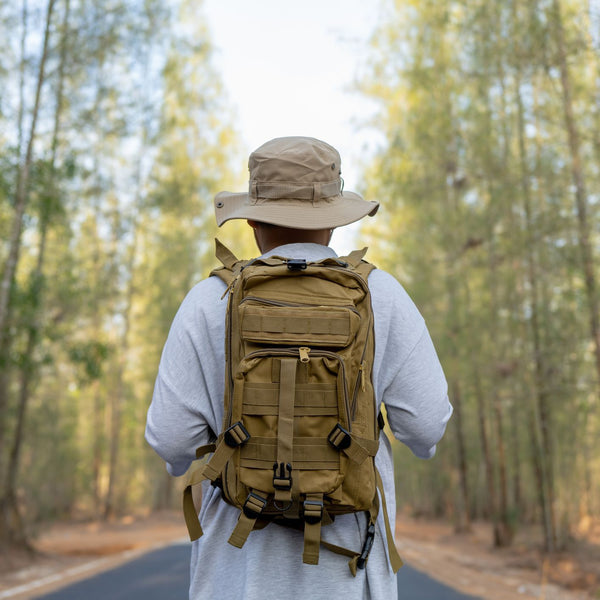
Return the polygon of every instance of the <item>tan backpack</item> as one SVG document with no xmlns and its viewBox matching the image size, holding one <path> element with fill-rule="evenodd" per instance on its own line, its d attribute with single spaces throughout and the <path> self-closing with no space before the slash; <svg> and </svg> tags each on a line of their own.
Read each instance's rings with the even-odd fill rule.
<svg viewBox="0 0 600 600">
<path fill-rule="evenodd" d="M 191 540 L 203 535 L 192 496 L 192 487 L 207 478 L 222 489 L 222 499 L 242 510 L 228 543 L 241 548 L 252 530 L 261 528 L 272 521 L 282 525 L 304 529 L 303 563 L 318 564 L 319 545 L 349 557 L 351 573 L 365 566 L 373 542 L 379 505 L 378 488 L 382 496 L 389 555 L 395 573 L 401 565 L 388 521 L 382 484 L 374 463 L 382 417 L 377 414 L 371 374 L 374 357 L 373 315 L 367 277 L 375 267 L 362 260 L 366 249 L 342 258 L 329 258 L 316 262 L 274 257 L 241 262 L 217 240 L 217 256 L 224 266 L 211 272 L 227 283 L 228 302 L 226 330 L 226 373 L 223 428 L 216 443 L 197 449 L 197 459 L 213 451 L 212 458 L 192 471 L 184 493 L 184 512 Z M 367 513 L 367 536 L 362 549 L 356 551 L 338 547 L 321 540 L 321 526 L 331 523 L 336 515 L 361 511 Z"/>
</svg>

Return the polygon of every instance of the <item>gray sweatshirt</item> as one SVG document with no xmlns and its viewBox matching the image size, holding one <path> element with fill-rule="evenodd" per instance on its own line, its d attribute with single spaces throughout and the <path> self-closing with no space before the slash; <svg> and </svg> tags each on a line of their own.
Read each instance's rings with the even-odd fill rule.
<svg viewBox="0 0 600 600">
<path fill-rule="evenodd" d="M 190 599 L 248 600 L 314 599 L 327 598 L 390 600 L 397 597 L 396 579 L 388 563 L 383 519 L 380 511 L 375 540 L 366 568 L 352 578 L 345 558 L 322 548 L 318 565 L 302 564 L 303 533 L 273 524 L 262 530 L 252 532 L 243 548 L 239 549 L 226 543 L 238 520 L 239 510 L 220 500 L 220 489 L 204 484 L 200 520 L 205 535 L 192 544 Z M 174 319 L 162 354 L 152 402 L 147 415 L 146 440 L 167 463 L 167 470 L 174 476 L 183 475 L 194 459 L 196 447 L 209 443 L 212 433 L 219 433 L 222 427 L 225 365 L 224 347 L 226 306 L 225 285 L 218 277 L 211 277 L 197 284 L 187 295 Z M 392 276 L 381 270 L 373 270 L 368 279 L 374 313 L 375 345 L 373 381 L 378 404 L 385 403 L 389 423 L 395 437 L 408 446 L 418 458 L 432 458 L 452 412 L 445 378 L 423 318 L 403 288 Z M 366 518 L 362 513 L 337 516 L 335 522 L 321 529 L 323 540 L 360 552 L 366 533 Z M 392 529 L 395 515 L 395 496 L 392 451 L 386 436 L 382 435 L 376 463 L 382 477 Z M 265 254 L 315 261 L 336 255 L 331 248 L 315 244 L 289 244 L 277 248 Z"/>
</svg>

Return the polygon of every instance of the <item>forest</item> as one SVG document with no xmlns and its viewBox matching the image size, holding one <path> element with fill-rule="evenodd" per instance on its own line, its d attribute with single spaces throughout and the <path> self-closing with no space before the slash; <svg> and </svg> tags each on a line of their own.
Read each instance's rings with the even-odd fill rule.
<svg viewBox="0 0 600 600">
<path fill-rule="evenodd" d="M 378 103 L 378 114 L 370 124 L 384 140 L 364 169 L 362 194 L 381 203 L 381 215 L 361 229 L 372 262 L 397 276 L 424 315 L 444 367 L 455 412 L 435 459 L 420 462 L 399 444 L 395 447 L 398 506 L 419 516 L 449 519 L 462 531 L 476 519 L 489 521 L 495 545 L 509 546 L 520 526 L 539 525 L 546 551 L 556 551 L 600 517 L 600 294 L 598 281 L 600 172 L 600 6 L 592 0 L 385 0 L 380 21 L 364 51 L 366 64 L 354 90 Z M 178 488 L 144 440 L 143 431 L 161 350 L 174 314 L 187 291 L 213 268 L 214 193 L 246 186 L 245 157 L 233 113 L 213 59 L 214 48 L 199 2 L 147 0 L 23 0 L 0 5 L 0 547 L 29 544 L 39 524 L 58 519 L 109 518 L 129 512 L 179 505 Z M 228 225 L 218 236 L 240 255 L 256 252 L 236 225 Z"/>
</svg>

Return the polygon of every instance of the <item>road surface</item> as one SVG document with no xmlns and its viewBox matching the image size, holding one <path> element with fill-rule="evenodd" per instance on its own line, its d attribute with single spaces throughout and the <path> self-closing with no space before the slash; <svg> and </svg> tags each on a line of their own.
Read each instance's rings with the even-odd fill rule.
<svg viewBox="0 0 600 600">
<path fill-rule="evenodd" d="M 186 543 L 169 546 L 149 553 L 109 571 L 104 572 L 51 593 L 36 598 L 42 600 L 186 600 L 188 595 L 190 545 Z M 398 573 L 399 600 L 479 600 L 474 597 L 464 595 L 405 565 Z"/>
</svg>

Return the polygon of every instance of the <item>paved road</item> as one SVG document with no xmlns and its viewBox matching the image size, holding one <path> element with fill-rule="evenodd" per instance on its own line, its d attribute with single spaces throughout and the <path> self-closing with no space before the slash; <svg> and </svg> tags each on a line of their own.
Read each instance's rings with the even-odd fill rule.
<svg viewBox="0 0 600 600">
<path fill-rule="evenodd" d="M 42 600 L 182 600 L 187 598 L 189 575 L 188 569 L 190 549 L 188 544 L 178 544 L 154 551 L 114 569 L 81 581 L 50 594 L 38 597 Z M 479 600 L 471 596 L 466 596 L 405 565 L 399 572 L 398 577 L 399 599 L 404 600 Z"/>
</svg>

